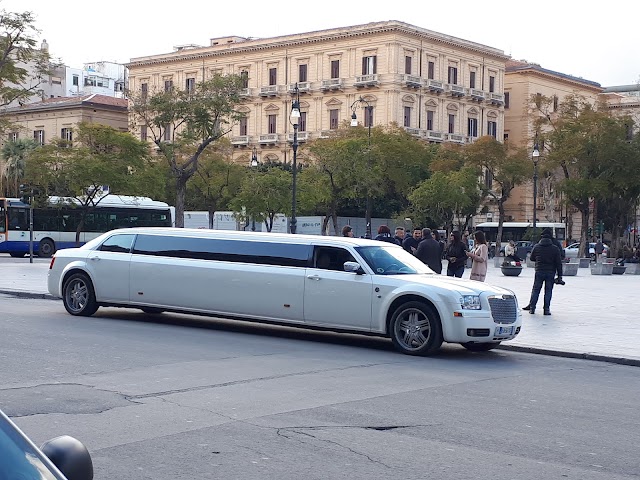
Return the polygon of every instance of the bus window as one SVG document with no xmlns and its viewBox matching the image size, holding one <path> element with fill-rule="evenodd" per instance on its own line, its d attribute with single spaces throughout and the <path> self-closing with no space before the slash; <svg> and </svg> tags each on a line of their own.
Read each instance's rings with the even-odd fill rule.
<svg viewBox="0 0 640 480">
<path fill-rule="evenodd" d="M 5 209 L 3 205 L 0 205 L 0 233 L 2 233 L 6 232 L 6 214 Z"/>
<path fill-rule="evenodd" d="M 9 210 L 9 230 L 29 230 L 28 217 L 28 210 L 25 208 L 13 208 Z"/>
</svg>

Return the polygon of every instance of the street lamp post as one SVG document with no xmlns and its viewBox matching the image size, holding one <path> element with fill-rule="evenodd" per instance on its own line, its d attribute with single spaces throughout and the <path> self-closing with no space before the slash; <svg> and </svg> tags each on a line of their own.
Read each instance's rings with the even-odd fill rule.
<svg viewBox="0 0 640 480">
<path fill-rule="evenodd" d="M 360 97 L 354 101 L 351 106 L 352 113 L 350 127 L 357 127 L 358 123 L 355 111 L 358 104 L 365 104 L 365 108 L 366 122 L 368 126 L 368 162 L 371 166 L 371 129 L 373 121 L 373 108 L 367 100 L 362 97 Z M 371 225 L 371 214 L 372 206 L 371 195 L 368 187 L 367 186 L 366 197 L 365 217 L 366 223 L 366 229 L 365 238 L 372 238 Z"/>
<path fill-rule="evenodd" d="M 537 211 L 537 191 L 538 169 L 538 162 L 540 155 L 537 138 L 536 135 L 532 156 L 534 166 L 533 179 L 533 234 L 536 235 Z"/>
<path fill-rule="evenodd" d="M 252 148 L 251 163 L 252 164 L 250 164 L 252 168 L 256 168 L 258 165 L 257 153 L 257 149 L 255 146 Z M 252 223 L 251 230 L 254 231 L 256 230 L 255 222 L 255 218 L 252 214 Z"/>
<path fill-rule="evenodd" d="M 292 172 L 292 201 L 291 218 L 290 233 L 295 235 L 297 224 L 296 214 L 297 176 L 297 164 L 298 136 L 299 121 L 301 116 L 300 109 L 299 90 L 298 85 L 296 82 L 293 94 L 294 98 L 292 102 L 292 107 L 290 117 L 290 122 L 293 126 L 294 132 L 292 146 L 293 153 Z"/>
</svg>

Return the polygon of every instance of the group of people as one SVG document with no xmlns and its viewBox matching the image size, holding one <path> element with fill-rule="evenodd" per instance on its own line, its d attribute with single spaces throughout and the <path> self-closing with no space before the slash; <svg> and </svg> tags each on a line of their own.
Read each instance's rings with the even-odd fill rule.
<svg viewBox="0 0 640 480">
<path fill-rule="evenodd" d="M 386 225 L 380 225 L 375 240 L 401 245 L 406 251 L 414 255 L 436 273 L 441 274 L 442 270 L 442 258 L 448 259 L 447 275 L 459 278 L 463 276 L 468 257 L 472 259 L 472 265 L 470 279 L 480 281 L 484 281 L 486 277 L 488 256 L 488 246 L 483 232 L 479 231 L 474 233 L 475 245 L 470 251 L 467 242 L 463 240 L 459 231 L 453 231 L 450 236 L 448 245 L 441 239 L 439 231 L 428 228 L 415 228 L 411 234 L 406 234 L 404 227 L 397 227 L 393 237 L 390 228 Z M 343 236 L 354 236 L 351 226 L 346 225 L 342 231 Z"/>
</svg>

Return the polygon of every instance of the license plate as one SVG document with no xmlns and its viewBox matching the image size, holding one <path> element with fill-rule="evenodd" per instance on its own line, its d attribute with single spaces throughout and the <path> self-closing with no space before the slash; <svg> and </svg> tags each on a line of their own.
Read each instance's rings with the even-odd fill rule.
<svg viewBox="0 0 640 480">
<path fill-rule="evenodd" d="M 515 326 L 499 326 L 495 328 L 495 336 L 505 336 L 512 335 L 514 331 Z"/>
</svg>

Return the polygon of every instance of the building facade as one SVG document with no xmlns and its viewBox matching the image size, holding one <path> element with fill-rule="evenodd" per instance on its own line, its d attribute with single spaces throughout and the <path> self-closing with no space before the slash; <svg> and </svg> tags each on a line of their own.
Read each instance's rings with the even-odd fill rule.
<svg viewBox="0 0 640 480">
<path fill-rule="evenodd" d="M 188 88 L 216 74 L 236 74 L 245 76 L 244 102 L 240 109 L 244 116 L 230 134 L 236 161 L 249 163 L 252 148 L 257 148 L 260 161 L 290 161 L 293 127 L 289 122 L 293 91 L 299 90 L 301 111 L 298 139 L 301 143 L 328 135 L 355 114 L 364 126 L 396 123 L 424 141 L 466 143 L 480 136 L 489 134 L 502 140 L 504 129 L 504 75 L 507 56 L 500 50 L 396 21 L 389 21 L 264 39 L 233 37 L 212 39 L 209 46 L 188 45 L 176 48 L 172 53 L 133 58 L 128 65 L 130 90 L 151 92 L 169 88 Z M 142 125 L 138 125 L 137 134 L 144 136 Z M 364 105 L 370 106 L 369 115 L 365 114 Z"/>
<path fill-rule="evenodd" d="M 67 67 L 65 74 L 65 83 L 66 87 L 65 96 L 80 96 L 92 94 L 96 94 L 110 96 L 120 98 L 124 98 L 128 86 L 127 75 L 127 70 L 124 65 L 113 62 L 104 61 L 85 63 L 82 69 Z"/>
<path fill-rule="evenodd" d="M 73 141 L 73 130 L 78 123 L 83 122 L 105 124 L 122 131 L 128 131 L 128 125 L 127 100 L 93 94 L 80 97 L 68 97 L 52 98 L 39 102 L 7 109 L 4 114 L 13 126 L 7 137 L 3 141 L 14 141 L 21 138 L 31 138 L 38 144 L 43 145 L 55 138 Z"/>
<path fill-rule="evenodd" d="M 534 113 L 535 97 L 540 96 L 551 98 L 553 102 L 551 115 L 556 111 L 565 98 L 570 95 L 579 95 L 595 105 L 603 89 L 598 83 L 546 69 L 537 64 L 521 61 L 510 61 L 506 63 L 504 96 L 505 94 L 504 139 L 519 147 L 525 147 L 532 152 L 534 141 L 534 116 L 542 113 Z M 577 238 L 581 225 L 581 217 L 574 208 L 565 206 L 560 195 L 555 188 L 556 178 L 538 175 L 538 193 L 536 217 L 538 221 L 559 222 L 566 222 L 572 230 L 567 232 L 568 237 Z M 533 181 L 513 189 L 511 198 L 505 203 L 506 221 L 533 222 Z M 544 155 L 544 145 L 539 145 L 541 155 Z M 494 214 L 497 219 L 497 207 Z"/>
</svg>

